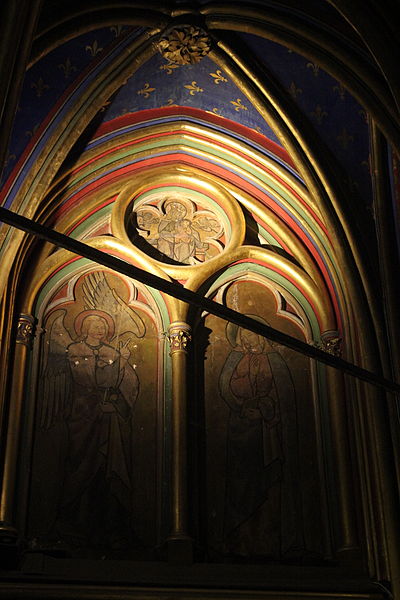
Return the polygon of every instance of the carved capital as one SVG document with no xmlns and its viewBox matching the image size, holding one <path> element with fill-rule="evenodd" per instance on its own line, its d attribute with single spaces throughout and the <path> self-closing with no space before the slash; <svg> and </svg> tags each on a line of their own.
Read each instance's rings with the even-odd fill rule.
<svg viewBox="0 0 400 600">
<path fill-rule="evenodd" d="M 171 325 L 167 334 L 167 338 L 170 344 L 170 353 L 181 351 L 186 352 L 188 351 L 188 346 L 191 341 L 192 337 L 190 332 L 191 330 L 190 326 L 183 322 L 181 323 L 175 323 Z"/>
<path fill-rule="evenodd" d="M 211 41 L 206 32 L 197 26 L 187 25 L 180 25 L 168 30 L 160 39 L 157 45 L 159 52 L 171 63 L 183 66 L 184 65 L 198 63 L 202 58 L 208 54 L 211 48 Z"/>
<path fill-rule="evenodd" d="M 16 343 L 23 344 L 30 348 L 31 347 L 35 332 L 35 325 L 36 319 L 31 315 L 21 314 L 18 320 L 17 327 Z"/>
<path fill-rule="evenodd" d="M 333 355 L 337 357 L 341 357 L 342 353 L 342 339 L 337 332 L 329 332 L 321 335 L 321 343 L 319 347 L 326 352 Z"/>
</svg>

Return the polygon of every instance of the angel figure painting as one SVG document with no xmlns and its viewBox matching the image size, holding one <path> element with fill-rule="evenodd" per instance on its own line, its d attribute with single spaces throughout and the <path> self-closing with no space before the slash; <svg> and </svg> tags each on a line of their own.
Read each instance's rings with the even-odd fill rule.
<svg viewBox="0 0 400 600">
<path fill-rule="evenodd" d="M 98 271 L 85 276 L 80 289 L 83 310 L 76 311 L 76 303 L 52 311 L 46 321 L 42 372 L 40 377 L 38 423 L 39 435 L 57 456 L 46 463 L 48 468 L 57 466 L 52 485 L 46 480 L 46 490 L 39 490 L 38 498 L 45 498 L 48 526 L 45 537 L 59 546 L 78 549 L 99 547 L 118 551 L 128 548 L 135 535 L 130 525 L 130 517 L 132 510 L 132 420 L 140 384 L 131 352 L 132 341 L 145 336 L 145 324 L 137 312 L 127 305 L 110 285 L 104 272 Z"/>
</svg>

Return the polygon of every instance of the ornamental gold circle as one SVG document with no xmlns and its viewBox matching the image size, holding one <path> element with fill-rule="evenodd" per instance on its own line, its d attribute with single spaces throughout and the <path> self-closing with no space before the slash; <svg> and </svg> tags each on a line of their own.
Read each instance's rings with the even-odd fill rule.
<svg viewBox="0 0 400 600">
<path fill-rule="evenodd" d="M 113 208 L 111 220 L 112 234 L 129 247 L 134 247 L 136 252 L 146 257 L 157 269 L 161 269 L 171 277 L 180 280 L 187 279 L 193 274 L 214 265 L 217 270 L 220 259 L 225 260 L 227 253 L 240 247 L 243 243 L 245 236 L 245 219 L 239 203 L 224 187 L 220 181 L 204 174 L 201 170 L 174 165 L 167 167 L 157 167 L 135 177 L 135 181 L 124 188 L 119 194 Z M 202 227 L 212 230 L 207 239 Z M 171 239 L 174 243 L 174 250 L 168 250 Z"/>
</svg>

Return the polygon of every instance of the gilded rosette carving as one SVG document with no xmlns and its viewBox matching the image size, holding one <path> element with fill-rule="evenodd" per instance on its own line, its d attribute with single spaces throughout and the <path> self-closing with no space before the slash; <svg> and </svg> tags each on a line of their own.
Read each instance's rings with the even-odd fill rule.
<svg viewBox="0 0 400 600">
<path fill-rule="evenodd" d="M 188 352 L 188 347 L 192 339 L 190 327 L 184 323 L 178 323 L 170 326 L 169 330 L 166 336 L 169 342 L 170 346 L 170 353 L 181 351 Z"/>
<path fill-rule="evenodd" d="M 29 347 L 31 347 L 33 339 L 35 332 L 35 319 L 33 316 L 25 314 L 21 314 L 18 320 L 17 327 L 16 343 L 23 344 Z"/>
<path fill-rule="evenodd" d="M 198 63 L 202 58 L 208 54 L 211 48 L 211 41 L 205 31 L 198 27 L 187 25 L 176 27 L 170 30 L 161 37 L 157 45 L 159 52 L 171 63 L 183 66 L 185 65 Z"/>
</svg>

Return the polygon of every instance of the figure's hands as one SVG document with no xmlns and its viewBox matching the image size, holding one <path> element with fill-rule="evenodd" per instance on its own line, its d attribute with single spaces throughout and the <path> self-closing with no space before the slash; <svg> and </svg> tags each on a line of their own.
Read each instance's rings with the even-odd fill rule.
<svg viewBox="0 0 400 600">
<path fill-rule="evenodd" d="M 260 411 L 265 422 L 268 427 L 272 427 L 278 424 L 280 420 L 279 410 L 275 401 L 272 397 L 266 396 L 260 400 L 259 404 L 260 408 Z"/>
<path fill-rule="evenodd" d="M 257 354 L 251 354 L 250 357 L 250 374 L 252 375 L 256 375 L 259 373 L 260 367 L 260 356 Z"/>
<path fill-rule="evenodd" d="M 115 413 L 116 411 L 116 409 L 113 403 L 111 402 L 106 401 L 101 403 L 100 404 L 100 408 L 103 413 Z"/>
<path fill-rule="evenodd" d="M 129 338 L 124 345 L 121 341 L 119 344 L 119 348 L 118 349 L 120 354 L 122 358 L 127 362 L 130 357 L 131 353 L 128 347 L 127 347 L 131 340 L 130 338 Z"/>
<path fill-rule="evenodd" d="M 250 420 L 260 420 L 262 417 L 260 410 L 257 408 L 247 408 L 243 413 L 244 417 Z"/>
</svg>

